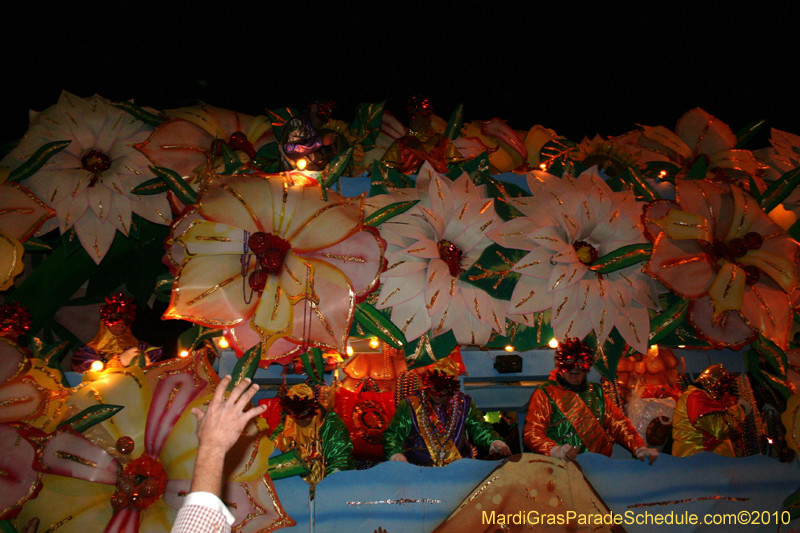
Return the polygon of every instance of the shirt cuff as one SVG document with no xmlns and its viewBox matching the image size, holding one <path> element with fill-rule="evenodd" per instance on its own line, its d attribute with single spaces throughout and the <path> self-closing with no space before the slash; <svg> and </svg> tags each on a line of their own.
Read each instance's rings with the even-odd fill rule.
<svg viewBox="0 0 800 533">
<path fill-rule="evenodd" d="M 193 505 L 197 505 L 207 507 L 216 510 L 224 515 L 227 522 L 232 526 L 235 520 L 225 504 L 215 494 L 208 492 L 192 492 L 187 495 L 183 504 L 184 506 Z"/>
</svg>

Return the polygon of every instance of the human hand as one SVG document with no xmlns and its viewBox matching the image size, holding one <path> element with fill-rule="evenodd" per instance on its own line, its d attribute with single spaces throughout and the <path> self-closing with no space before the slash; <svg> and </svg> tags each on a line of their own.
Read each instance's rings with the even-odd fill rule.
<svg viewBox="0 0 800 533">
<path fill-rule="evenodd" d="M 127 349 L 119 356 L 121 364 L 125 367 L 129 366 L 134 358 L 139 355 L 140 351 L 139 347 L 132 347 Z"/>
<path fill-rule="evenodd" d="M 408 460 L 403 453 L 398 452 L 392 455 L 389 460 L 392 461 L 408 462 Z"/>
<path fill-rule="evenodd" d="M 39 524 L 39 519 L 33 516 L 29 521 L 25 527 L 20 533 L 37 533 L 38 528 Z"/>
<path fill-rule="evenodd" d="M 638 460 L 643 461 L 648 458 L 650 466 L 655 462 L 659 455 L 659 452 L 654 448 L 644 447 L 640 447 L 635 451 L 635 455 Z"/>
<path fill-rule="evenodd" d="M 551 457 L 554 457 L 568 461 L 573 462 L 576 460 L 578 453 L 576 448 L 569 444 L 565 444 L 565 445 L 553 447 L 550 452 Z"/>
<path fill-rule="evenodd" d="M 213 397 L 205 412 L 196 406 L 191 410 L 197 419 L 197 435 L 200 442 L 200 447 L 209 450 L 216 450 L 225 453 L 236 443 L 248 422 L 265 411 L 267 406 L 263 405 L 244 411 L 259 388 L 257 384 L 252 384 L 249 378 L 244 379 L 234 387 L 229 396 L 225 399 L 225 392 L 231 380 L 231 376 L 225 376 L 219 383 Z"/>
<path fill-rule="evenodd" d="M 496 440 L 491 443 L 490 450 L 489 448 L 490 453 L 497 453 L 503 456 L 511 456 L 511 451 L 509 447 L 506 443 L 501 440 Z"/>
</svg>

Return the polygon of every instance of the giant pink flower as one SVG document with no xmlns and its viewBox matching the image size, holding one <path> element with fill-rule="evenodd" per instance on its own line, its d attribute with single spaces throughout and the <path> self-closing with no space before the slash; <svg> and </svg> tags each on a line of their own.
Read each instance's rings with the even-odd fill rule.
<svg viewBox="0 0 800 533">
<path fill-rule="evenodd" d="M 12 469 L 13 477 L 0 477 L 0 501 L 13 508 L 23 503 L 19 518 L 23 524 L 33 517 L 41 519 L 40 531 L 48 528 L 65 533 L 79 533 L 103 531 L 107 533 L 168 532 L 189 489 L 196 456 L 195 418 L 190 411 L 194 407 L 202 407 L 209 400 L 218 380 L 205 359 L 198 357 L 174 359 L 151 366 L 144 370 L 134 367 L 87 374 L 68 402 L 67 408 L 76 413 L 89 407 L 105 404 L 125 406 L 118 413 L 81 434 L 66 426 L 49 433 L 32 428 L 14 428 L 0 425 L 0 441 L 18 462 Z M 223 498 L 234 516 L 236 531 L 254 533 L 295 525 L 282 509 L 267 471 L 272 445 L 266 437 L 266 425 L 257 419 L 246 427 L 244 434 L 227 458 L 231 481 L 223 484 Z M 39 495 L 26 503 L 21 496 L 24 490 L 39 490 Z M 35 452 L 19 441 L 20 434 L 34 446 Z"/>
<path fill-rule="evenodd" d="M 800 245 L 766 215 L 753 197 L 734 186 L 711 183 L 705 180 L 689 181 L 677 180 L 677 203 L 661 201 L 652 204 L 644 215 L 650 231 L 655 234 L 653 254 L 645 270 L 679 296 L 693 301 L 688 319 L 700 335 L 719 347 L 741 347 L 760 333 L 786 350 L 793 316 L 789 295 L 800 286 L 796 270 Z"/>
<path fill-rule="evenodd" d="M 171 304 L 164 317 L 188 320 L 204 326 L 225 329 L 235 349 L 240 353 L 263 340 L 261 360 L 284 359 L 311 346 L 318 346 L 344 353 L 355 304 L 375 288 L 383 263 L 384 243 L 375 230 L 364 226 L 363 199 L 348 199 L 330 191 L 326 202 L 319 186 L 296 181 L 303 173 L 285 173 L 272 175 L 257 174 L 217 176 L 185 217 L 181 217 L 169 241 L 171 259 L 176 272 Z"/>
</svg>

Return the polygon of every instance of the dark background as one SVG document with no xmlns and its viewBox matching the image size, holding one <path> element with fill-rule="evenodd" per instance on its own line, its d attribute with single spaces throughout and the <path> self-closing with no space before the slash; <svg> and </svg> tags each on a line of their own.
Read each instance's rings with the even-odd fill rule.
<svg viewBox="0 0 800 533">
<path fill-rule="evenodd" d="M 557 5 L 534 2 L 389 3 L 236 3 L 201 4 L 184 2 L 149 6 L 145 3 L 87 2 L 64 3 L 34 2 L 7 8 L 0 50 L 5 59 L 0 79 L 5 96 L 0 104 L 0 142 L 12 141 L 25 133 L 28 109 L 41 110 L 55 103 L 62 88 L 82 97 L 97 93 L 109 99 L 135 99 L 136 103 L 161 109 L 190 104 L 197 99 L 250 114 L 282 106 L 301 108 L 314 99 L 335 99 L 339 106 L 333 117 L 352 121 L 357 103 L 387 100 L 387 108 L 405 123 L 404 104 L 415 92 L 429 96 L 438 115 L 447 119 L 457 104 L 464 103 L 466 120 L 501 117 L 520 130 L 539 123 L 578 142 L 583 136 L 623 134 L 639 124 L 674 126 L 681 114 L 698 105 L 736 129 L 756 120 L 766 118 L 770 126 L 800 134 L 798 9 L 759 2 L 742 9 L 727 3 L 693 3 L 693 7 L 651 6 L 623 7 L 610 3 L 589 7 L 563 2 Z M 750 147 L 767 146 L 768 128 Z"/>
</svg>

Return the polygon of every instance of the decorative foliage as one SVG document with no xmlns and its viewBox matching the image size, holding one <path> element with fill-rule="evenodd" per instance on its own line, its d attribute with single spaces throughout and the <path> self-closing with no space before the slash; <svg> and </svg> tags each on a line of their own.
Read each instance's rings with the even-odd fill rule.
<svg viewBox="0 0 800 533">
<path fill-rule="evenodd" d="M 63 235 L 73 228 L 83 247 L 95 263 L 100 263 L 110 248 L 117 230 L 127 236 L 131 230 L 133 212 L 157 224 L 169 224 L 171 217 L 165 195 L 141 197 L 130 194 L 131 190 L 151 177 L 147 169 L 150 163 L 145 156 L 133 149 L 133 144 L 142 141 L 150 134 L 151 128 L 98 96 L 85 99 L 63 92 L 57 104 L 40 113 L 33 113 L 30 129 L 16 148 L 0 162 L 13 170 L 23 168 L 30 160 L 42 154 L 41 149 L 54 140 L 70 142 L 57 153 L 47 152 L 48 161 L 40 166 L 38 159 L 30 168 L 39 167 L 23 180 L 23 184 L 56 212 L 58 218 L 46 221 L 40 231 L 45 232 L 58 227 Z"/>
<path fill-rule="evenodd" d="M 590 170 L 573 179 L 569 174 L 561 178 L 536 170 L 528 178 L 528 185 L 534 196 L 509 199 L 509 203 L 525 216 L 512 219 L 489 233 L 489 237 L 501 246 L 528 252 L 508 267 L 510 272 L 519 277 L 508 305 L 508 316 L 516 320 L 518 316 L 549 310 L 556 338 L 583 337 L 593 331 L 601 345 L 615 327 L 630 346 L 643 354 L 647 350 L 650 325 L 648 309 L 659 309 L 655 283 L 642 273 L 639 265 L 631 264 L 611 272 L 601 273 L 608 262 L 599 259 L 626 247 L 646 243 L 640 220 L 642 206 L 630 192 L 613 192 L 595 170 Z M 638 260 L 645 259 L 634 246 Z"/>
<path fill-rule="evenodd" d="M 188 320 L 207 327 L 226 328 L 230 343 L 241 353 L 262 341 L 261 360 L 288 359 L 314 345 L 344 352 L 355 303 L 373 290 L 383 263 L 383 243 L 374 230 L 363 226 L 364 215 L 360 200 L 349 200 L 329 191 L 329 201 L 322 200 L 320 187 L 300 172 L 275 175 L 252 174 L 215 177 L 210 186 L 201 193 L 193 219 L 182 218 L 173 230 L 171 256 L 177 266 L 171 303 L 165 317 Z M 272 344 L 279 339 L 286 340 L 271 351 Z"/>
</svg>

